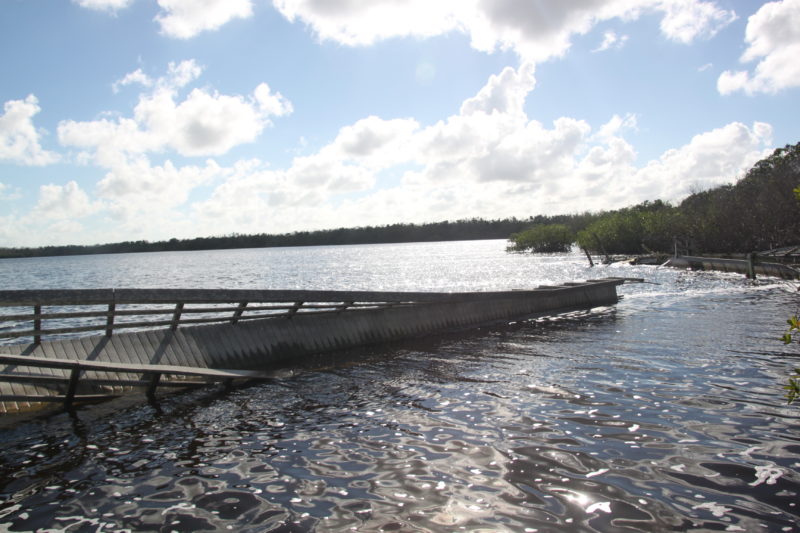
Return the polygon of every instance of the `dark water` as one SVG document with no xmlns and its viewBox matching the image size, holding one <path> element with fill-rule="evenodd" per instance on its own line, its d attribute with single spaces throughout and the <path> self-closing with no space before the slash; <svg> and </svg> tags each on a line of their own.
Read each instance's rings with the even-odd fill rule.
<svg viewBox="0 0 800 533">
<path fill-rule="evenodd" d="M 0 531 L 712 531 L 797 531 L 800 501 L 800 407 L 786 406 L 780 387 L 791 366 L 800 363 L 796 348 L 780 344 L 785 317 L 797 310 L 798 295 L 783 283 L 766 281 L 753 285 L 740 277 L 629 266 L 586 268 L 578 256 L 539 258 L 503 254 L 501 241 L 394 246 L 175 254 L 66 259 L 72 267 L 54 260 L 0 263 L 0 280 L 17 270 L 26 274 L 12 278 L 22 287 L 59 263 L 60 287 L 76 271 L 72 286 L 122 286 L 113 276 L 127 264 L 138 286 L 209 286 L 461 289 L 510 288 L 612 275 L 645 277 L 656 284 L 624 286 L 625 299 L 618 306 L 547 320 L 514 323 L 473 332 L 319 357 L 275 380 L 226 393 L 215 389 L 173 396 L 155 406 L 137 404 L 110 411 L 89 408 L 0 430 Z M 168 264 L 174 275 L 157 276 L 154 272 Z M 241 281 L 226 278 L 238 264 Z"/>
</svg>

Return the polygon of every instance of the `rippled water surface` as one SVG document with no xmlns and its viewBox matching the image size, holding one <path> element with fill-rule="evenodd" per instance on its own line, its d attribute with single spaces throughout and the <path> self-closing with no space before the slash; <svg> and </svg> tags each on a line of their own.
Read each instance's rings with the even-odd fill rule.
<svg viewBox="0 0 800 533">
<path fill-rule="evenodd" d="M 86 408 L 0 429 L 0 531 L 552 531 L 798 531 L 800 496 L 800 407 L 786 406 L 780 387 L 799 354 L 779 341 L 787 315 L 797 311 L 798 294 L 782 282 L 762 280 L 754 284 L 738 276 L 619 265 L 589 269 L 579 255 L 540 257 L 504 254 L 502 241 L 149 254 L 0 261 L 0 284 L 8 288 L 57 287 L 194 287 L 474 290 L 517 288 L 608 276 L 643 277 L 652 283 L 621 287 L 624 298 L 617 306 L 543 320 L 527 321 L 318 357 L 269 382 L 225 392 L 214 388 L 169 397 L 156 406 L 140 404 Z"/>
</svg>

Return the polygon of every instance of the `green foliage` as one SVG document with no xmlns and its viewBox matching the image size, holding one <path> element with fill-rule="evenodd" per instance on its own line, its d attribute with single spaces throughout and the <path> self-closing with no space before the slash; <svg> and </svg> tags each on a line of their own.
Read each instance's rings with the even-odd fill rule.
<svg viewBox="0 0 800 533">
<path fill-rule="evenodd" d="M 787 321 L 789 328 L 782 338 L 783 342 L 786 344 L 790 344 L 792 341 L 794 332 L 800 332 L 800 323 L 797 316 L 791 316 Z"/>
<path fill-rule="evenodd" d="M 772 154 L 756 163 L 738 183 L 693 194 L 684 200 L 679 207 L 686 220 L 685 239 L 690 242 L 693 249 L 703 253 L 749 252 L 755 250 L 765 250 L 795 244 L 800 234 L 800 206 L 795 200 L 797 183 L 800 179 L 800 143 L 775 150 Z"/>
<path fill-rule="evenodd" d="M 519 252 L 530 251 L 534 253 L 548 253 L 569 252 L 572 244 L 575 240 L 575 236 L 571 229 L 563 224 L 546 224 L 544 225 L 537 225 L 518 233 L 513 234 L 510 239 L 514 243 L 507 249 Z"/>
<path fill-rule="evenodd" d="M 585 225 L 573 225 L 579 246 L 595 253 L 632 254 L 647 252 L 672 252 L 676 238 L 685 253 L 744 253 L 796 244 L 800 235 L 800 204 L 794 200 L 800 200 L 800 142 L 777 150 L 754 165 L 739 182 L 692 194 L 675 207 L 658 200 L 589 217 L 584 215 L 581 220 Z"/>
<path fill-rule="evenodd" d="M 800 368 L 795 368 L 795 374 L 788 379 L 788 384 L 784 387 L 787 391 L 786 395 L 788 403 L 791 404 L 800 397 Z"/>
<path fill-rule="evenodd" d="M 624 254 L 633 254 L 657 251 L 668 252 L 672 247 L 673 237 L 680 232 L 681 218 L 677 209 L 661 201 L 645 202 L 636 206 L 604 214 L 577 234 L 577 243 L 583 248 L 595 253 Z"/>
</svg>

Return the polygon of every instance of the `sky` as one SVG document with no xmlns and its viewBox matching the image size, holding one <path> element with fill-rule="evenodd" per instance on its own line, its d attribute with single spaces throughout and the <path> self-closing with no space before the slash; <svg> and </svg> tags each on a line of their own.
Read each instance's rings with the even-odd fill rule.
<svg viewBox="0 0 800 533">
<path fill-rule="evenodd" d="M 657 198 L 675 203 L 694 192 L 737 181 L 756 162 L 777 148 L 800 142 L 800 0 L 230 0 L 0 0 L 0 247 L 83 244 L 260 233 L 280 233 L 331 228 L 481 218 L 527 217 L 614 209 Z"/>
</svg>

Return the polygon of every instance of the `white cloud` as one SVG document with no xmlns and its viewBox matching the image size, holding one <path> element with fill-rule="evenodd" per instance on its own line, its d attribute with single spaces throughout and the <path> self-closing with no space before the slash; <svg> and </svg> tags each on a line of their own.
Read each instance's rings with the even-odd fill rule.
<svg viewBox="0 0 800 533">
<path fill-rule="evenodd" d="M 91 201 L 88 196 L 78 185 L 75 181 L 70 181 L 63 185 L 50 184 L 41 186 L 39 192 L 39 199 L 33 211 L 34 218 L 51 221 L 56 220 L 74 220 L 88 216 L 99 210 L 99 204 Z"/>
<path fill-rule="evenodd" d="M 160 10 L 154 20 L 159 24 L 162 34 L 172 38 L 189 39 L 204 31 L 216 30 L 231 20 L 239 18 L 249 18 L 253 12 L 252 0 L 157 0 Z M 131 5 L 134 0 L 73 0 L 78 6 L 99 11 L 106 11 L 113 14 Z"/>
<path fill-rule="evenodd" d="M 685 44 L 701 36 L 711 36 L 735 19 L 735 13 L 720 8 L 713 2 L 702 0 L 582 0 L 578 2 L 554 2 L 543 0 L 445 0 L 434 2 L 423 0 L 374 0 L 370 2 L 356 2 L 349 0 L 273 0 L 274 6 L 290 21 L 301 20 L 310 26 L 320 38 L 348 45 L 368 45 L 383 39 L 408 36 L 427 37 L 458 31 L 469 35 L 474 49 L 489 52 L 499 49 L 513 49 L 525 60 L 536 62 L 563 55 L 569 47 L 572 35 L 588 33 L 598 22 L 618 18 L 624 20 L 635 19 L 645 12 L 662 13 L 661 30 L 666 37 Z"/>
<path fill-rule="evenodd" d="M 221 155 L 238 145 L 254 141 L 270 122 L 269 117 L 285 115 L 292 112 L 292 104 L 279 93 L 272 93 L 267 85 L 263 83 L 257 86 L 252 96 L 226 95 L 197 88 L 192 89 L 182 101 L 178 101 L 178 90 L 195 80 L 203 69 L 191 60 L 169 65 L 167 75 L 153 82 L 154 90 L 141 95 L 131 117 L 78 122 L 69 120 L 61 122 L 58 127 L 59 140 L 62 144 L 91 150 L 98 164 L 108 167 L 114 166 L 128 154 L 139 154 L 172 149 L 185 156 Z"/>
<path fill-rule="evenodd" d="M 112 89 L 114 93 L 117 93 L 120 89 L 122 87 L 133 84 L 138 84 L 147 87 L 151 87 L 153 84 L 153 80 L 143 73 L 142 69 L 137 69 L 137 70 L 126 74 L 124 77 L 112 84 Z"/>
<path fill-rule="evenodd" d="M 4 103 L 4 113 L 0 118 L 0 161 L 7 161 L 27 165 L 44 165 L 56 162 L 59 158 L 58 154 L 43 149 L 40 144 L 40 133 L 33 124 L 32 117 L 41 111 L 37 98 L 31 94 L 23 100 L 11 100 Z"/>
<path fill-rule="evenodd" d="M 635 178 L 630 184 L 625 194 L 641 194 L 645 191 L 647 197 L 675 200 L 680 199 L 697 190 L 703 190 L 735 181 L 756 162 L 769 154 L 772 141 L 772 129 L 770 124 L 755 122 L 751 128 L 737 121 L 719 128 L 694 136 L 688 144 L 676 149 L 668 150 L 657 160 L 653 161 L 637 172 Z"/>
<path fill-rule="evenodd" d="M 279 92 L 273 93 L 267 83 L 260 83 L 254 91 L 254 97 L 260 110 L 267 115 L 280 116 L 291 114 L 293 111 L 293 105 Z"/>
<path fill-rule="evenodd" d="M 749 95 L 760 93 L 775 93 L 782 90 L 800 86 L 800 63 L 797 59 L 800 55 L 800 0 L 784 0 L 765 4 L 754 14 L 748 20 L 745 37 L 748 47 L 741 57 L 742 62 L 759 61 L 752 74 L 746 71 L 724 71 L 718 79 L 717 89 L 723 95 L 742 90 Z"/>
<path fill-rule="evenodd" d="M 737 18 L 733 11 L 727 11 L 710 2 L 700 2 L 696 0 L 669 0 L 663 2 L 659 8 L 665 13 L 660 25 L 662 33 L 673 40 L 687 44 L 699 37 L 712 37 L 722 28 L 728 25 Z"/>
<path fill-rule="evenodd" d="M 108 171 L 96 186 L 99 210 L 108 217 L 113 230 L 105 233 L 107 239 L 190 237 L 198 231 L 187 218 L 186 211 L 191 192 L 200 186 L 208 185 L 241 171 L 241 164 L 233 169 L 220 167 L 214 160 L 208 160 L 203 164 L 177 165 L 169 159 L 157 164 L 150 161 L 151 155 L 172 151 L 188 157 L 224 154 L 234 147 L 254 140 L 270 122 L 270 117 L 292 113 L 292 103 L 264 83 L 258 85 L 250 96 L 227 95 L 204 89 L 187 87 L 202 74 L 202 67 L 192 60 L 170 64 L 164 76 L 154 79 L 137 70 L 123 78 L 146 87 L 131 115 L 87 121 L 63 120 L 58 127 L 59 140 L 64 145 L 85 150 L 78 155 L 78 161 L 92 162 Z M 73 188 L 58 190 L 51 187 L 43 192 L 42 206 L 51 205 L 59 195 L 70 198 L 72 207 L 80 205 L 81 193 Z M 362 181 L 367 172 L 352 166 L 333 178 L 333 182 Z"/>
<path fill-rule="evenodd" d="M 629 38 L 627 35 L 623 35 L 619 36 L 615 31 L 610 30 L 603 33 L 603 40 L 599 46 L 591 51 L 596 52 L 606 51 L 613 48 L 615 49 L 619 49 L 623 47 Z"/>
<path fill-rule="evenodd" d="M 121 162 L 113 167 L 97 185 L 97 195 L 107 202 L 107 208 L 116 219 L 136 225 L 148 217 L 154 225 L 162 224 L 161 220 L 166 212 L 185 203 L 191 191 L 197 186 L 210 183 L 215 179 L 225 175 L 228 171 L 222 168 L 212 160 L 206 161 L 204 166 L 189 165 L 177 168 L 169 159 L 162 165 L 152 165 L 146 157 L 140 156 Z"/>
<path fill-rule="evenodd" d="M 134 2 L 132 0 L 73 0 L 73 2 L 82 7 L 95 10 L 102 11 L 116 12 L 127 7 Z"/>
<path fill-rule="evenodd" d="M 310 25 L 322 39 L 335 41 L 349 45 L 368 45 L 387 38 L 408 36 L 427 37 L 444 34 L 458 27 L 461 22 L 457 13 L 461 10 L 468 11 L 472 9 L 470 0 L 440 0 L 433 2 L 426 0 L 386 0 L 363 2 L 348 0 L 273 0 L 274 6 L 290 21 L 300 20 Z"/>
<path fill-rule="evenodd" d="M 492 75 L 487 83 L 476 96 L 468 99 L 461 105 L 461 114 L 468 115 L 478 112 L 490 114 L 494 112 L 516 114 L 524 113 L 523 108 L 527 94 L 535 87 L 534 67 L 532 63 L 527 63 L 518 69 L 507 67 L 498 75 Z"/>
<path fill-rule="evenodd" d="M 771 126 L 760 122 L 749 126 L 735 122 L 696 136 L 686 144 L 642 166 L 636 164 L 636 150 L 624 137 L 627 132 L 636 131 L 638 119 L 634 114 L 617 115 L 595 128 L 584 121 L 562 116 L 549 126 L 529 118 L 519 105 L 478 106 L 472 103 L 493 101 L 485 95 L 518 91 L 525 97 L 519 81 L 526 78 L 525 66 L 495 75 L 475 97 L 465 101 L 460 113 L 424 128 L 411 119 L 387 120 L 372 116 L 341 129 L 335 139 L 314 154 L 295 158 L 290 168 L 273 170 L 254 162 L 228 173 L 209 199 L 192 205 L 192 224 L 208 233 L 253 232 L 280 232 L 408 221 L 419 222 L 480 216 L 490 218 L 567 213 L 622 207 L 653 198 L 677 201 L 697 189 L 708 188 L 733 181 L 765 154 L 771 143 Z M 403 177 L 389 188 L 379 182 L 387 171 Z"/>
<path fill-rule="evenodd" d="M 182 39 L 191 38 L 204 31 L 215 30 L 231 20 L 237 18 L 249 18 L 252 14 L 252 0 L 157 0 L 162 12 L 155 17 L 161 28 L 161 32 L 167 36 Z"/>
<path fill-rule="evenodd" d="M 164 77 L 159 78 L 156 83 L 160 88 L 168 90 L 175 90 L 183 87 L 200 77 L 204 68 L 193 59 L 181 61 L 180 63 L 169 62 L 168 66 L 167 73 Z"/>
<path fill-rule="evenodd" d="M 385 120 L 375 116 L 371 116 L 356 122 L 351 126 L 341 128 L 331 147 L 324 151 L 333 152 L 339 157 L 358 161 L 374 168 L 384 168 L 396 162 L 405 160 L 409 155 L 409 143 L 412 136 L 419 127 L 418 121 L 411 119 L 399 119 Z"/>
<path fill-rule="evenodd" d="M 184 101 L 176 105 L 171 96 L 161 93 L 155 94 L 153 99 L 141 100 L 135 111 L 136 120 L 155 136 L 161 137 L 165 145 L 186 156 L 221 155 L 237 145 L 254 141 L 268 122 L 265 115 L 250 102 L 240 96 L 221 95 L 194 88 Z"/>
<path fill-rule="evenodd" d="M 572 35 L 586 33 L 598 22 L 615 18 L 626 20 L 637 18 L 644 12 L 655 11 L 662 14 L 661 31 L 666 37 L 679 42 L 688 43 L 701 36 L 709 37 L 735 19 L 735 13 L 720 8 L 713 0 L 582 0 L 578 2 L 552 2 L 548 0 L 415 0 L 373 0 L 367 3 L 348 0 L 273 0 L 273 5 L 290 21 L 299 20 L 309 25 L 321 39 L 334 41 L 351 46 L 370 45 L 378 41 L 398 37 L 432 37 L 456 31 L 469 35 L 475 48 L 488 53 L 497 49 L 512 49 L 527 60 L 537 62 L 562 55 L 569 48 Z M 204 31 L 215 30 L 233 19 L 251 17 L 253 12 L 252 0 L 156 0 L 161 9 L 155 18 L 165 36 L 182 39 L 189 39 Z M 134 0 L 72 0 L 83 7 L 114 12 L 128 6 Z M 605 45 L 624 43 L 624 36 Z"/>
</svg>

